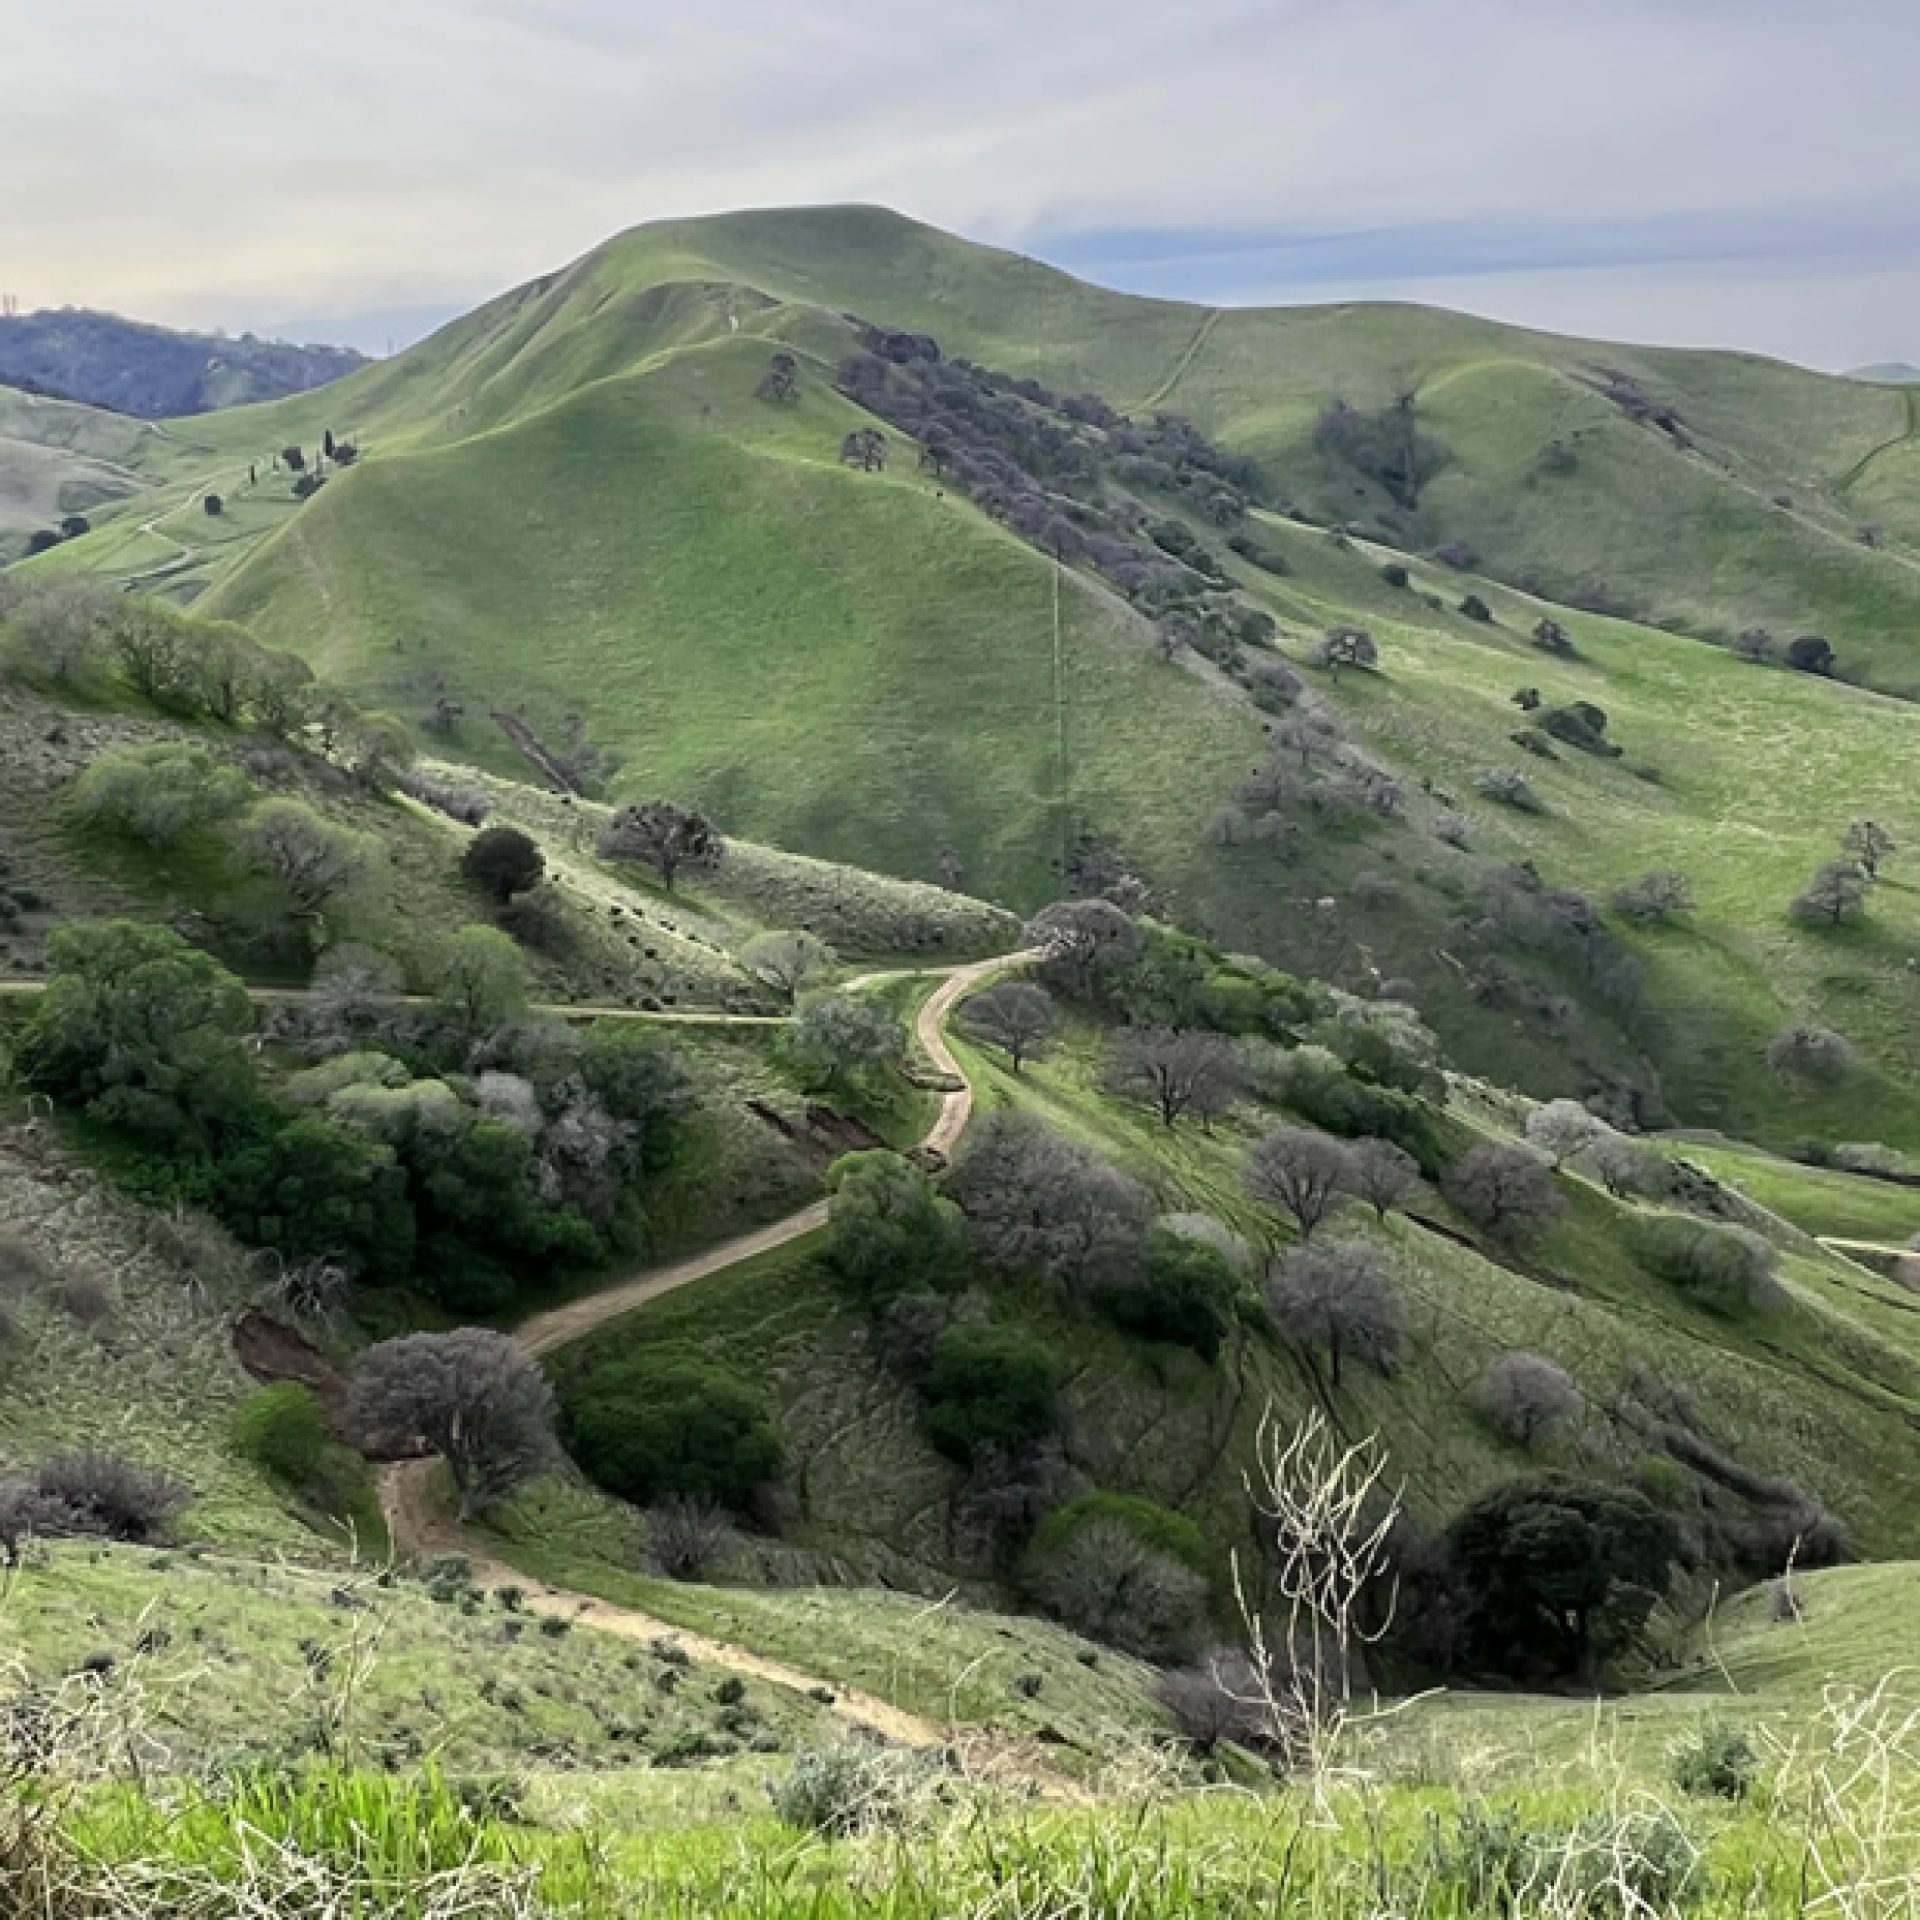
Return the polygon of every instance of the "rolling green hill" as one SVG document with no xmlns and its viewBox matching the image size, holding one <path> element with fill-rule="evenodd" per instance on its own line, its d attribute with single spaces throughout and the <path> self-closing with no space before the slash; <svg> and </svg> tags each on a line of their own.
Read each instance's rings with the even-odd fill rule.
<svg viewBox="0 0 1920 1920">
<path fill-rule="evenodd" d="M 448 701 L 462 711 L 435 749 L 504 773 L 526 770 L 498 714 L 548 740 L 570 730 L 618 762 L 612 793 L 696 800 L 738 833 L 923 880 L 955 853 L 973 890 L 1024 912 L 1061 890 L 1088 835 L 1216 937 L 1361 989 L 1406 977 L 1467 1066 L 1545 1093 L 1633 1086 L 1649 1113 L 1790 1142 L 1803 1135 L 1920 1143 L 1909 962 L 1920 928 L 1897 862 L 1865 925 L 1825 935 L 1789 924 L 1785 905 L 1859 814 L 1912 837 L 1899 771 L 1912 720 L 1909 705 L 1737 661 L 1701 639 L 1755 627 L 1830 635 L 1843 673 L 1904 689 L 1920 568 L 1906 544 L 1912 419 L 1907 395 L 1739 356 L 1616 349 L 1409 307 L 1207 311 L 1111 293 L 870 208 L 740 214 L 642 228 L 319 393 L 199 417 L 147 452 L 158 494 L 31 564 L 28 575 L 95 568 L 200 597 L 418 724 Z M 1137 413 L 1173 409 L 1260 465 L 1269 502 L 1244 527 L 1285 573 L 1224 557 L 1230 585 L 1279 621 L 1281 658 L 1298 662 L 1319 630 L 1360 622 L 1381 641 L 1383 673 L 1312 681 L 1314 697 L 1410 794 L 1402 822 L 1333 824 L 1295 804 L 1290 854 L 1215 829 L 1260 758 L 1271 717 L 1207 662 L 1156 658 L 1150 625 L 1081 565 L 1063 569 L 974 506 L 900 440 L 884 474 L 853 470 L 836 453 L 869 418 L 833 382 L 861 335 L 849 317 L 933 334 L 945 350 Z M 1483 997 L 1462 940 L 1489 862 L 1520 861 L 1595 898 L 1654 865 L 1686 870 L 1700 905 L 1683 928 L 1616 932 L 1647 970 L 1639 1004 L 1609 1007 L 1578 970 L 1535 954 L 1528 968 L 1582 1011 L 1574 1032 Z M 1335 398 L 1372 415 L 1405 392 L 1437 453 L 1416 499 L 1398 498 L 1315 432 Z M 1834 1026 L 1856 1043 L 1863 1079 L 1840 1099 L 1772 1084 L 1757 1063 L 1767 1038 L 1796 1019 Z M 1520 756 L 1510 695 L 1522 686 L 1604 707 L 1626 758 Z M 332 431 L 364 451 L 302 505 L 274 454 Z M 1545 802 L 1531 817 L 1480 803 L 1474 782 L 1492 766 L 1522 772 Z M 770 353 L 784 346 L 801 369 L 796 405 L 756 396 Z M 1578 656 L 1549 660 L 1526 641 L 1543 615 L 1565 624 Z M 1219 532 L 1137 490 L 1134 505 L 1218 546 Z M 1369 872 L 1399 889 L 1386 909 L 1359 910 L 1348 893 Z M 1471 818 L 1471 856 L 1429 837 L 1456 807 Z M 1485 625 L 1451 611 L 1472 593 L 1498 617 Z M 1356 523 L 1368 537 L 1336 544 L 1322 522 Z M 1567 595 L 1614 611 L 1569 614 Z M 1409 565 L 1412 592 L 1379 576 Z"/>
</svg>

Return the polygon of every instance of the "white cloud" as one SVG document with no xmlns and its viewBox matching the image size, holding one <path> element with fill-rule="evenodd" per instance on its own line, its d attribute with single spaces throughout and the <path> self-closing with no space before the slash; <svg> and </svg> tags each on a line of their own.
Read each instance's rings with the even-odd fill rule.
<svg viewBox="0 0 1920 1920">
<path fill-rule="evenodd" d="M 202 323 L 462 301 L 551 266 L 633 221 L 735 204 L 865 198 L 997 240 L 1091 228 L 1278 227 L 1323 233 L 1509 223 L 1528 234 L 1681 215 L 1749 224 L 1920 197 L 1920 144 L 1906 136 L 1906 79 L 1920 50 L 1920 13 L 1903 0 L 1685 0 L 1184 0 L 970 0 L 939 10 L 866 0 L 738 0 L 724 9 L 632 0 L 333 0 L 322 9 L 215 0 L 164 10 L 120 0 L 65 0 L 9 20 L 0 176 L 32 184 L 0 214 L 0 286 L 30 302 L 83 301 Z M 1842 297 L 1899 309 L 1841 325 L 1788 276 L 1749 276 L 1749 296 L 1778 306 L 1747 314 L 1681 261 L 1651 269 L 1634 308 L 1812 358 L 1834 358 L 1843 338 L 1920 332 L 1893 240 Z M 1562 287 L 1595 307 L 1564 322 L 1598 332 L 1623 308 L 1624 279 L 1585 273 Z M 1458 304 L 1548 299 L 1539 286 L 1493 275 L 1440 287 Z M 1412 260 L 1393 290 L 1425 284 Z"/>
</svg>

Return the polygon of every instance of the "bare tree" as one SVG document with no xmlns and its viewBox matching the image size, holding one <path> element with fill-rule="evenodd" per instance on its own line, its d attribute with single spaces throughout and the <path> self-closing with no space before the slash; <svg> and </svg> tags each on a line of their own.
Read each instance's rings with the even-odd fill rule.
<svg viewBox="0 0 1920 1920">
<path fill-rule="evenodd" d="M 1557 1170 L 1587 1149 L 1606 1130 L 1605 1123 L 1577 1101 L 1562 1098 L 1543 1103 L 1528 1115 L 1524 1128 L 1529 1143 L 1547 1155 L 1552 1166 Z"/>
<path fill-rule="evenodd" d="M 501 1498 L 539 1470 L 553 1454 L 554 1395 L 539 1365 L 506 1335 L 479 1327 L 443 1333 L 420 1333 L 382 1342 L 363 1352 L 354 1369 L 347 1402 L 347 1424 L 373 1447 L 389 1451 L 422 1444 L 444 1457 L 459 1495 L 461 1520 Z"/>
<path fill-rule="evenodd" d="M 773 354 L 757 389 L 759 396 L 778 404 L 790 403 L 798 398 L 798 362 L 791 352 L 780 350 Z"/>
<path fill-rule="evenodd" d="M 1866 870 L 1853 859 L 1826 862 L 1816 873 L 1806 889 L 1791 902 L 1792 917 L 1804 922 L 1834 926 L 1859 917 L 1864 913 L 1873 882 Z"/>
<path fill-rule="evenodd" d="M 1336 682 L 1341 669 L 1374 670 L 1379 666 L 1378 645 L 1366 630 L 1350 626 L 1337 626 L 1328 630 L 1314 643 L 1309 656 L 1312 664 L 1326 669 Z"/>
<path fill-rule="evenodd" d="M 1616 889 L 1610 898 L 1613 909 L 1625 919 L 1640 924 L 1662 924 L 1676 917 L 1693 911 L 1695 903 L 1692 887 L 1686 875 L 1674 869 L 1654 869 Z"/>
<path fill-rule="evenodd" d="M 1842 853 L 1857 864 L 1871 880 L 1878 880 L 1880 865 L 1897 850 L 1897 841 L 1889 829 L 1871 819 L 1861 818 L 1852 822 L 1842 840 Z"/>
<path fill-rule="evenodd" d="M 1243 1176 L 1248 1193 L 1258 1202 L 1283 1209 L 1293 1217 L 1305 1241 L 1353 1186 L 1353 1160 L 1347 1147 L 1330 1135 L 1312 1128 L 1279 1127 L 1261 1139 L 1249 1150 Z"/>
<path fill-rule="evenodd" d="M 1544 1232 L 1565 1210 L 1566 1202 L 1546 1162 L 1530 1149 L 1502 1142 L 1487 1142 L 1470 1150 L 1443 1175 L 1442 1190 L 1449 1202 L 1472 1223 L 1498 1238 L 1521 1242 Z"/>
<path fill-rule="evenodd" d="M 1058 1031 L 1061 1021 L 1057 1005 L 1045 989 L 1031 982 L 1009 981 L 986 988 L 963 1002 L 958 1015 L 960 1027 L 971 1036 L 1006 1052 L 1014 1074 L 1018 1074 L 1027 1060 L 1037 1058 Z"/>
<path fill-rule="evenodd" d="M 1183 1737 L 1203 1756 L 1226 1742 L 1251 1747 L 1276 1745 L 1270 1720 L 1259 1695 L 1260 1674 L 1252 1658 L 1241 1648 L 1226 1646 L 1209 1649 L 1193 1665 L 1164 1672 L 1157 1683 L 1157 1695 Z"/>
<path fill-rule="evenodd" d="M 1063 901 L 1045 908 L 1028 923 L 1025 936 L 1076 995 L 1089 996 L 1101 972 L 1131 963 L 1140 950 L 1140 934 L 1134 919 L 1110 901 L 1097 899 Z"/>
<path fill-rule="evenodd" d="M 1734 649 L 1740 658 L 1755 664 L 1765 663 L 1773 657 L 1776 646 L 1774 635 L 1766 628 L 1754 627 L 1742 631 L 1735 637 Z"/>
<path fill-rule="evenodd" d="M 1795 1024 L 1781 1031 L 1768 1044 L 1762 1057 L 1770 1071 L 1783 1080 L 1811 1087 L 1831 1087 L 1845 1080 L 1853 1070 L 1854 1052 L 1845 1038 L 1834 1030 L 1808 1024 Z"/>
<path fill-rule="evenodd" d="M 739 960 L 746 970 L 781 994 L 791 1005 L 803 990 L 833 969 L 837 957 L 829 944 L 807 931 L 769 931 L 753 938 L 741 950 Z"/>
<path fill-rule="evenodd" d="M 1420 1169 L 1413 1157 L 1394 1143 L 1380 1138 L 1368 1137 L 1351 1143 L 1347 1148 L 1350 1170 L 1350 1192 L 1375 1209 L 1377 1218 L 1383 1220 L 1418 1181 Z"/>
<path fill-rule="evenodd" d="M 1514 1350 L 1491 1362 L 1482 1376 L 1475 1396 L 1480 1413 L 1503 1437 L 1526 1448 L 1580 1408 L 1583 1398 L 1567 1374 L 1555 1363 L 1536 1353 Z"/>
<path fill-rule="evenodd" d="M 1077 1298 L 1131 1271 L 1150 1214 L 1146 1195 L 1132 1180 L 1075 1143 L 1028 1116 L 1003 1111 L 977 1124 L 955 1169 L 949 1189 L 966 1214 L 969 1240 L 985 1263 L 1006 1272 L 1045 1274 L 1058 1282 Z"/>
<path fill-rule="evenodd" d="M 650 801 L 621 808 L 599 837 L 598 851 L 604 858 L 637 860 L 654 868 L 670 893 L 680 872 L 708 869 L 719 863 L 725 844 L 717 828 L 702 814 L 667 801 Z"/>
<path fill-rule="evenodd" d="M 1343 1359 L 1349 1352 L 1384 1373 L 1392 1370 L 1401 1338 L 1400 1311 L 1372 1249 L 1364 1242 L 1352 1240 L 1300 1245 L 1281 1256 L 1264 1292 L 1268 1311 L 1279 1333 L 1299 1344 L 1328 1350 L 1332 1386 L 1341 1386 Z"/>
<path fill-rule="evenodd" d="M 1034 1565 L 1028 1578 L 1035 1597 L 1054 1615 L 1080 1631 L 1142 1658 L 1165 1662 L 1190 1657 L 1207 1618 L 1206 1579 L 1172 1555 L 1149 1544 L 1118 1518 L 1098 1515 L 1083 1522 Z"/>
<path fill-rule="evenodd" d="M 676 1495 L 660 1501 L 647 1511 L 647 1544 L 650 1557 L 663 1573 L 677 1580 L 698 1580 L 730 1551 L 736 1537 L 727 1509 L 711 1499 Z"/>
<path fill-rule="evenodd" d="M 1239 1053 L 1225 1036 L 1202 1031 L 1178 1031 L 1162 1028 L 1125 1028 L 1113 1037 L 1104 1079 L 1108 1091 L 1152 1107 L 1168 1129 L 1189 1112 L 1206 1124 L 1230 1109 L 1242 1088 Z"/>
<path fill-rule="evenodd" d="M 842 462 L 869 472 L 883 471 L 887 465 L 888 445 L 885 435 L 877 428 L 868 427 L 852 430 L 843 439 L 840 452 Z"/>
<path fill-rule="evenodd" d="M 1581 1158 L 1614 1197 L 1657 1197 L 1670 1189 L 1673 1171 L 1666 1157 L 1657 1150 L 1609 1128 L 1604 1128 L 1584 1149 Z"/>
</svg>

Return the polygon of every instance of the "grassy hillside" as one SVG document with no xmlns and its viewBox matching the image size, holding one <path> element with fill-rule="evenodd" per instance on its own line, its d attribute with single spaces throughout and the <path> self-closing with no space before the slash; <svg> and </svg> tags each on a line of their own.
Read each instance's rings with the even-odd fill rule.
<svg viewBox="0 0 1920 1920">
<path fill-rule="evenodd" d="M 140 493 L 146 484 L 136 469 L 153 431 L 141 422 L 0 385 L 0 564 L 21 556 L 32 534 L 57 530 L 74 515 L 89 519 L 102 508 Z"/>
<path fill-rule="evenodd" d="M 668 792 L 708 805 L 731 831 L 924 880 L 954 851 L 973 889 L 1024 912 L 1059 890 L 1068 849 L 1090 832 L 1218 938 L 1361 989 L 1408 977 L 1465 1065 L 1549 1093 L 1635 1083 L 1678 1120 L 1795 1137 L 1919 1139 L 1906 961 L 1920 938 L 1897 864 L 1866 926 L 1823 936 L 1788 924 L 1785 905 L 1860 813 L 1911 837 L 1900 767 L 1911 710 L 1804 676 L 1747 667 L 1693 636 L 1762 623 L 1831 633 L 1846 671 L 1876 648 L 1893 686 L 1914 570 L 1898 532 L 1905 396 L 1737 357 L 1616 351 L 1412 308 L 1205 312 L 1112 294 L 868 209 L 683 221 L 637 231 L 320 394 L 198 418 L 161 449 L 158 501 L 32 563 L 31 573 L 100 565 L 197 593 L 418 724 L 451 701 L 461 712 L 435 750 L 509 774 L 529 771 L 495 714 L 547 741 L 580 734 L 607 762 L 615 796 Z M 1413 788 L 1406 825 L 1330 827 L 1307 811 L 1290 861 L 1257 840 L 1219 845 L 1208 827 L 1259 760 L 1267 717 L 1206 664 L 1157 658 L 1145 623 L 1078 568 L 1063 574 L 916 462 L 901 440 L 884 475 L 850 471 L 835 452 L 865 416 L 831 388 L 851 313 L 934 332 L 947 348 L 1141 410 L 1174 407 L 1263 463 L 1273 492 L 1321 519 L 1364 520 L 1388 543 L 1337 545 L 1302 521 L 1258 512 L 1247 530 L 1287 572 L 1225 560 L 1238 592 L 1279 619 L 1285 658 L 1329 625 L 1363 622 L 1381 641 L 1384 673 L 1313 685 L 1355 740 Z M 1551 983 L 1585 1010 L 1572 1036 L 1474 997 L 1458 936 L 1487 862 L 1521 860 L 1597 899 L 1650 865 L 1684 866 L 1700 907 L 1681 929 L 1617 931 L 1648 969 L 1642 1004 L 1610 1011 L 1565 967 Z M 1321 452 L 1312 430 L 1328 397 L 1375 408 L 1408 383 L 1445 458 L 1413 508 Z M 1757 1063 L 1767 1038 L 1794 1019 L 1836 1026 L 1857 1045 L 1864 1078 L 1838 1098 L 1776 1088 Z M 1520 756 L 1510 696 L 1520 686 L 1605 707 L 1626 759 Z M 330 427 L 366 450 L 303 505 L 271 454 Z M 1494 576 L 1583 591 L 1693 631 L 1574 613 L 1499 586 Z M 1522 770 L 1547 807 L 1531 818 L 1479 803 L 1472 782 L 1491 765 Z M 1471 542 L 1485 573 L 1411 560 L 1414 591 L 1391 590 L 1378 571 L 1445 537 Z M 799 354 L 801 400 L 779 408 L 754 393 L 777 343 Z M 1432 843 L 1440 795 L 1472 816 L 1474 855 Z M 1569 627 L 1580 657 L 1547 659 L 1525 637 L 1544 613 Z M 1392 907 L 1360 911 L 1348 891 L 1369 870 L 1400 886 Z M 1874 490 L 1885 543 L 1865 547 L 1851 490 Z M 1678 411 L 1688 445 L 1623 399 Z M 1494 627 L 1450 610 L 1469 591 L 1492 605 Z M 196 496 L 211 474 L 227 510 L 209 520 Z"/>
<path fill-rule="evenodd" d="M 1270 1404 L 1288 1421 L 1322 1405 L 1345 1434 L 1379 1433 L 1412 1510 L 1431 1526 L 1495 1483 L 1537 1466 L 1639 1482 L 1687 1522 L 1741 1511 L 1722 1485 L 1668 1455 L 1662 1432 L 1674 1420 L 1745 1470 L 1789 1478 L 1841 1515 L 1863 1552 L 1901 1555 L 1920 1547 L 1902 1477 L 1920 1402 L 1920 1337 L 1907 1293 L 1783 1229 L 1783 1303 L 1748 1320 L 1707 1314 L 1642 1269 L 1631 1252 L 1633 1210 L 1576 1179 L 1567 1218 L 1523 1257 L 1475 1241 L 1435 1193 L 1423 1188 L 1405 1215 L 1378 1225 L 1358 1207 L 1342 1212 L 1338 1229 L 1376 1245 L 1402 1307 L 1407 1344 L 1389 1379 L 1355 1366 L 1335 1392 L 1252 1313 L 1214 1366 L 1171 1346 L 1144 1345 L 1042 1288 L 984 1282 L 986 1298 L 1061 1358 L 1064 1444 L 1078 1483 L 1142 1495 L 1195 1516 L 1218 1554 L 1249 1549 L 1244 1475 L 1260 1416 Z M 557 1376 L 569 1381 L 641 1350 L 696 1347 L 772 1391 L 799 1511 L 779 1543 L 763 1548 L 759 1578 L 903 1586 L 936 1596 L 954 1584 L 984 1600 L 1001 1589 L 964 1541 L 963 1476 L 922 1437 L 914 1397 L 884 1365 L 867 1322 L 803 1244 L 660 1300 L 558 1356 Z M 1141 1178 L 1164 1211 L 1210 1211 L 1265 1247 L 1287 1237 L 1240 1190 L 1245 1145 L 1277 1116 L 1250 1106 L 1210 1133 L 1164 1127 L 1098 1091 L 1098 1048 L 1088 1032 L 1017 1080 L 977 1050 L 964 1055 L 989 1100 L 1035 1112 Z M 1473 1408 L 1482 1368 L 1513 1349 L 1547 1354 L 1579 1384 L 1587 1412 L 1531 1457 L 1499 1438 Z M 619 1524 L 563 1502 L 511 1524 L 507 1550 L 531 1570 L 597 1591 L 634 1557 Z"/>
<path fill-rule="evenodd" d="M 834 456 L 858 412 L 822 391 L 791 412 L 754 398 L 766 347 L 730 339 L 675 357 L 652 371 L 592 386 L 529 420 L 447 448 L 374 459 L 332 483 L 206 603 L 305 653 L 346 683 L 406 707 L 408 686 L 441 675 L 468 704 L 459 746 L 498 767 L 511 751 L 483 716 L 497 705 L 524 706 L 540 732 L 574 707 L 629 764 L 619 786 L 696 800 L 741 834 L 930 879 L 944 847 L 960 848 L 974 889 L 1029 908 L 1058 890 L 1061 859 L 1085 823 L 1124 816 L 1149 858 L 1193 843 L 1216 796 L 1258 749 L 1253 716 L 1197 687 L 1170 701 L 1143 623 L 1103 592 L 1068 576 L 901 462 L 883 477 L 853 473 Z"/>
</svg>

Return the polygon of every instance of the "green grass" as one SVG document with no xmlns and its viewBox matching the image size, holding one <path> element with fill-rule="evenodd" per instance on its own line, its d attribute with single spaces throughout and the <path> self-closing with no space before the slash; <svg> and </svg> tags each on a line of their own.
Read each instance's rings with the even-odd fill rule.
<svg viewBox="0 0 1920 1920">
<path fill-rule="evenodd" d="M 731 832 L 928 880 L 947 846 L 961 849 L 974 890 L 1030 908 L 1049 895 L 1073 832 L 1126 812 L 1165 849 L 1190 841 L 1257 737 L 1250 714 L 1205 698 L 1168 707 L 1142 623 L 1076 577 L 1062 586 L 1057 660 L 1053 568 L 902 462 L 886 476 L 853 475 L 834 458 L 853 411 L 823 392 L 787 412 L 753 398 L 766 347 L 742 338 L 704 346 L 639 373 L 586 387 L 542 413 L 465 442 L 371 461 L 326 489 L 283 534 L 261 547 L 207 602 L 307 651 L 327 671 L 404 708 L 406 682 L 439 669 L 474 713 L 524 702 L 538 730 L 579 704 L 596 739 L 627 757 L 621 792 L 670 794 L 708 806 Z M 293 602 L 314 568 L 330 583 L 318 630 Z M 464 750 L 505 769 L 510 749 L 470 720 Z M 521 564 L 527 500 L 536 501 L 538 565 Z"/>
<path fill-rule="evenodd" d="M 514 1566 L 539 1579 L 622 1604 L 695 1633 L 732 1643 L 930 1719 L 1041 1742 L 1083 1771 L 1116 1742 L 1165 1731 L 1149 1667 L 1042 1620 L 978 1608 L 954 1591 L 918 1596 L 849 1585 L 716 1586 L 666 1580 L 644 1572 L 643 1523 L 615 1502 L 549 1480 L 524 1491 L 495 1518 L 490 1539 Z"/>
<path fill-rule="evenodd" d="M 476 1602 L 437 1601 L 417 1582 L 231 1557 L 68 1543 L 12 1578 L 0 1608 L 9 1657 L 44 1686 L 98 1658 L 136 1690 L 161 1772 L 292 1764 L 319 1754 L 409 1769 L 431 1759 L 458 1770 L 634 1766 L 698 1734 L 718 1758 L 759 1740 L 776 1749 L 820 1737 L 826 1719 L 814 1704 L 781 1689 L 749 1681 L 742 1710 L 731 1714 L 712 1695 L 721 1676 L 702 1666 L 673 1670 L 651 1649 L 580 1627 L 555 1636 L 490 1596 Z"/>
<path fill-rule="evenodd" d="M 1671 1148 L 1680 1157 L 1696 1163 L 1809 1234 L 1866 1241 L 1901 1248 L 1920 1227 L 1920 1192 L 1886 1181 L 1780 1159 L 1732 1142 L 1683 1140 Z"/>
</svg>

